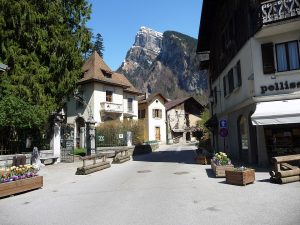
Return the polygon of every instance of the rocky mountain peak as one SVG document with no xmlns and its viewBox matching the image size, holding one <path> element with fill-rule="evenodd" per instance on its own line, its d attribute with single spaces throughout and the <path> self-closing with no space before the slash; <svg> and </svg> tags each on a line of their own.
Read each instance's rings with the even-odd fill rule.
<svg viewBox="0 0 300 225">
<path fill-rule="evenodd" d="M 161 33 L 146 27 L 142 26 L 139 30 L 136 35 L 135 40 L 133 47 L 141 47 L 147 50 L 149 50 L 157 53 L 158 54 L 160 52 L 162 44 L 163 34 Z"/>
<path fill-rule="evenodd" d="M 162 93 L 167 98 L 176 98 L 180 97 L 202 95 L 206 92 L 208 87 L 207 80 L 207 71 L 199 71 L 199 65 L 200 61 L 196 52 L 197 39 L 175 31 L 167 31 L 161 33 L 149 28 L 141 27 L 136 35 L 134 44 L 129 50 L 124 61 L 118 70 L 118 72 L 122 73 L 133 83 L 135 87 L 143 91 L 150 88 L 153 93 L 158 92 Z"/>
</svg>

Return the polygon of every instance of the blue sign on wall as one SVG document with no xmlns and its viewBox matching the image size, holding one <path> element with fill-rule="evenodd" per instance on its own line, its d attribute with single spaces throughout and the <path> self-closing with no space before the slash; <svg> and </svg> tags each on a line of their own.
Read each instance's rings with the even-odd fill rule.
<svg viewBox="0 0 300 225">
<path fill-rule="evenodd" d="M 220 125 L 220 128 L 227 128 L 228 126 L 227 120 L 223 119 L 225 120 L 220 120 L 219 124 L 220 123 L 219 127 Z"/>
</svg>

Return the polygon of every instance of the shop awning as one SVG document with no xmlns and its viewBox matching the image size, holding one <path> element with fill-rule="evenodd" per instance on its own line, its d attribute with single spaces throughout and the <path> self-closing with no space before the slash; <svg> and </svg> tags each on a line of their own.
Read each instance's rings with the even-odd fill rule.
<svg viewBox="0 0 300 225">
<path fill-rule="evenodd" d="M 254 125 L 262 125 L 283 124 L 300 123 L 300 99 L 296 99 L 292 100 L 273 101 L 267 102 L 261 102 L 257 103 L 255 112 L 254 113 L 251 117 L 253 126 Z"/>
</svg>

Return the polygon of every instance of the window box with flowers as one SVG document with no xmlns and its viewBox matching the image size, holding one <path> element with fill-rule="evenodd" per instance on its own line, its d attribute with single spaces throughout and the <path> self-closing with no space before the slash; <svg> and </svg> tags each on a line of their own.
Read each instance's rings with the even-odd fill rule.
<svg viewBox="0 0 300 225">
<path fill-rule="evenodd" d="M 225 177 L 225 171 L 227 170 L 231 170 L 235 167 L 231 164 L 231 161 L 227 155 L 223 152 L 218 152 L 220 153 L 216 153 L 211 161 L 211 167 L 216 177 Z"/>
<path fill-rule="evenodd" d="M 39 169 L 33 165 L 22 165 L 18 167 L 14 166 L 7 168 L 0 169 L 0 197 L 10 196 L 11 195 L 35 189 L 41 188 L 43 185 L 43 177 L 37 175 L 37 170 Z"/>
<path fill-rule="evenodd" d="M 248 168 L 244 167 L 241 167 L 237 168 L 232 169 L 234 170 L 229 170 L 225 171 L 226 175 L 226 183 L 230 184 L 239 185 L 244 185 L 252 183 L 255 181 L 255 170 L 253 169 Z"/>
</svg>

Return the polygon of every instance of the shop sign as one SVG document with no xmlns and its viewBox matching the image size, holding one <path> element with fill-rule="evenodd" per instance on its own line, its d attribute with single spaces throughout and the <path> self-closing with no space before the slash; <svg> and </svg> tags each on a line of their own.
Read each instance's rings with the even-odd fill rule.
<svg viewBox="0 0 300 225">
<path fill-rule="evenodd" d="M 264 85 L 260 86 L 261 90 L 261 94 L 265 94 L 266 92 L 270 92 L 282 90 L 286 90 L 291 89 L 300 88 L 300 81 L 298 82 L 290 82 L 287 81 L 283 82 L 276 82 L 273 84 L 268 85 Z"/>
</svg>

